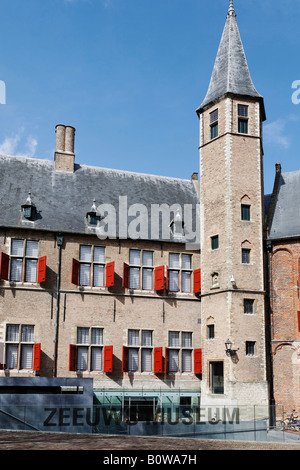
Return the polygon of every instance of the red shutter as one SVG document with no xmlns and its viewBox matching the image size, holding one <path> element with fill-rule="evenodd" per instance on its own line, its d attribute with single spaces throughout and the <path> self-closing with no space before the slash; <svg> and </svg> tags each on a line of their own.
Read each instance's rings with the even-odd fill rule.
<svg viewBox="0 0 300 470">
<path fill-rule="evenodd" d="M 198 269 L 194 271 L 194 293 L 201 293 L 201 269 Z"/>
<path fill-rule="evenodd" d="M 164 278 L 165 270 L 165 266 L 160 266 L 155 268 L 155 291 L 159 291 L 164 290 L 165 286 L 165 276 Z"/>
<path fill-rule="evenodd" d="M 106 372 L 112 372 L 113 368 L 113 346 L 105 346 L 104 349 L 104 364 L 103 371 Z"/>
<path fill-rule="evenodd" d="M 163 348 L 161 347 L 156 347 L 158 348 L 154 348 L 154 373 L 156 374 L 163 373 L 163 353 L 162 355 Z"/>
<path fill-rule="evenodd" d="M 4 368 L 4 343 L 0 343 L 0 370 L 3 370 Z"/>
<path fill-rule="evenodd" d="M 77 369 L 77 346 L 72 344 L 70 344 L 69 347 L 69 371 L 76 371 Z"/>
<path fill-rule="evenodd" d="M 128 347 L 124 346 L 123 345 L 122 354 L 122 372 L 128 372 Z"/>
<path fill-rule="evenodd" d="M 79 261 L 75 260 L 77 259 L 72 259 L 72 269 L 71 282 L 76 285 L 79 285 Z"/>
<path fill-rule="evenodd" d="M 300 311 L 298 311 L 298 330 L 300 333 Z"/>
<path fill-rule="evenodd" d="M 194 373 L 197 374 L 202 374 L 202 349 L 195 349 L 194 352 Z"/>
<path fill-rule="evenodd" d="M 36 371 L 40 371 L 40 366 L 41 348 L 41 344 L 39 343 L 35 343 L 33 349 L 33 370 Z"/>
<path fill-rule="evenodd" d="M 113 287 L 114 285 L 115 264 L 114 262 L 113 262 L 111 262 L 106 265 L 106 287 Z"/>
<path fill-rule="evenodd" d="M 8 255 L 5 253 L 1 252 L 0 255 L 0 280 L 9 280 L 9 255 Z"/>
<path fill-rule="evenodd" d="M 38 265 L 37 269 L 38 271 L 37 275 L 38 283 L 42 283 L 46 281 L 46 256 L 39 258 L 38 263 Z"/>
<path fill-rule="evenodd" d="M 129 265 L 125 263 L 123 265 L 123 272 L 122 287 L 125 288 L 129 288 Z"/>
<path fill-rule="evenodd" d="M 167 348 L 165 348 L 165 373 L 168 373 L 169 371 L 169 349 Z"/>
</svg>

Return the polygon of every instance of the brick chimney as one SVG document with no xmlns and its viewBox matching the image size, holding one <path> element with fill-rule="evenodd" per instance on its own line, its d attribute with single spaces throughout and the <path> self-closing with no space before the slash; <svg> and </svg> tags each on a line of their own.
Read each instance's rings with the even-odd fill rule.
<svg viewBox="0 0 300 470">
<path fill-rule="evenodd" d="M 74 172 L 75 155 L 74 152 L 75 128 L 71 126 L 66 126 L 59 123 L 56 127 L 56 145 L 54 158 L 55 162 L 55 169 L 58 171 Z"/>
</svg>

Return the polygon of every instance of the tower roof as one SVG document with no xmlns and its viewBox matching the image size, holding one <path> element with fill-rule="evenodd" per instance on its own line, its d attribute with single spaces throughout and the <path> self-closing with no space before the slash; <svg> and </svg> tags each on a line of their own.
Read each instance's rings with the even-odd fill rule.
<svg viewBox="0 0 300 470">
<path fill-rule="evenodd" d="M 218 51 L 213 70 L 209 87 L 205 98 L 201 105 L 197 110 L 198 114 L 207 105 L 225 94 L 229 93 L 249 97 L 253 97 L 263 101 L 262 97 L 255 88 L 251 78 L 243 46 L 236 19 L 236 15 L 233 3 L 233 0 L 230 0 L 229 8 L 225 25 Z M 262 105 L 263 111 L 264 116 L 264 108 Z"/>
</svg>

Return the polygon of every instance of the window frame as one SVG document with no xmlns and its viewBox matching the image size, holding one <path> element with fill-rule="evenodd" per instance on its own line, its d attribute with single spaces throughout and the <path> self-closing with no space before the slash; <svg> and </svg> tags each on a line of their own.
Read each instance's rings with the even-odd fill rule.
<svg viewBox="0 0 300 470">
<path fill-rule="evenodd" d="M 209 113 L 210 119 L 210 140 L 212 140 L 216 139 L 219 135 L 219 111 L 217 107 L 215 110 Z"/>
<path fill-rule="evenodd" d="M 243 204 L 245 203 L 241 204 L 241 220 L 243 221 L 250 222 L 251 220 L 251 205 L 249 204 Z"/>
<path fill-rule="evenodd" d="M 249 117 L 249 105 L 239 104 L 237 105 L 238 125 L 238 132 L 239 134 L 248 135 L 249 133 L 249 123 L 248 125 Z M 244 112 L 240 112 L 241 110 L 246 111 Z"/>
<path fill-rule="evenodd" d="M 210 384 L 210 389 L 212 394 L 217 395 L 224 395 L 225 392 L 224 387 L 224 362 L 222 361 L 211 361 L 209 364 Z M 217 368 L 218 366 L 222 366 L 222 374 L 216 375 L 218 374 L 214 373 L 214 368 Z M 221 377 L 223 381 L 219 384 L 216 383 L 217 379 L 217 377 Z"/>
<path fill-rule="evenodd" d="M 31 324 L 27 324 L 7 323 L 5 330 L 5 362 L 7 370 L 33 370 L 34 364 L 34 330 L 35 326 Z M 23 352 L 26 346 L 31 348 L 31 362 L 30 367 L 25 367 L 23 360 Z M 16 351 L 16 356 L 15 367 L 9 367 L 8 358 L 8 354 L 13 345 Z M 14 340 L 8 337 L 9 327 L 17 327 L 17 339 Z M 23 329 L 27 327 L 31 327 L 31 336 L 29 340 L 23 338 Z"/>
<path fill-rule="evenodd" d="M 11 238 L 10 247 L 10 257 L 9 280 L 11 282 L 20 282 L 30 284 L 38 284 L 38 273 L 39 251 L 39 240 L 32 240 L 17 238 Z M 15 279 L 12 278 L 13 266 L 16 261 L 19 261 L 21 266 L 20 275 Z M 13 245 L 15 241 L 18 242 L 22 242 L 22 254 L 13 254 Z M 36 243 L 36 256 L 28 255 L 27 250 L 30 243 Z M 29 280 L 26 275 L 30 272 L 29 265 L 31 262 L 35 262 L 35 268 L 33 271 L 35 274 L 34 279 L 30 278 Z"/>
<path fill-rule="evenodd" d="M 76 370 L 84 372 L 84 371 L 91 372 L 104 372 L 104 327 L 91 326 L 87 327 L 83 326 L 77 326 L 76 335 Z M 95 350 L 100 351 L 101 363 L 101 368 L 94 367 L 94 357 L 93 355 Z M 86 351 L 86 367 L 79 366 L 79 355 L 84 351 Z M 89 335 L 86 335 L 87 341 L 79 341 L 79 330 L 87 330 Z M 93 332 L 99 329 L 101 343 L 93 342 Z"/>
<path fill-rule="evenodd" d="M 254 341 L 246 341 L 245 344 L 245 353 L 246 357 L 255 357 L 256 355 L 256 342 Z"/>
<path fill-rule="evenodd" d="M 219 249 L 219 235 L 215 235 L 211 237 L 211 250 L 214 251 Z"/>
<path fill-rule="evenodd" d="M 102 245 L 98 245 L 80 244 L 79 247 L 79 266 L 78 285 L 82 287 L 95 287 L 97 288 L 102 287 L 104 288 L 106 284 L 105 282 L 106 268 L 106 247 Z M 103 270 L 103 281 L 101 285 L 95 284 L 95 279 L 96 277 L 95 272 L 95 268 L 100 266 Z M 82 266 L 84 265 L 89 266 L 89 283 L 82 283 Z M 90 256 L 90 260 L 85 260 L 81 259 L 81 249 L 85 247 L 85 248 L 89 247 L 91 250 Z M 103 248 L 103 257 L 104 261 L 95 261 L 95 253 L 97 248 Z"/>
<path fill-rule="evenodd" d="M 131 373 L 139 372 L 143 373 L 144 372 L 148 373 L 153 372 L 153 349 L 154 351 L 153 342 L 153 329 L 145 329 L 129 328 L 127 331 L 127 337 L 128 359 L 128 372 Z M 137 362 L 136 366 L 134 369 L 130 367 L 130 357 L 133 352 L 136 352 Z M 150 368 L 144 368 L 143 363 L 144 365 L 145 354 L 148 354 L 150 351 Z M 150 344 L 148 344 L 148 340 L 145 341 L 144 336 L 145 334 L 149 334 Z M 135 337 L 129 334 L 134 332 L 137 333 L 133 343 L 130 339 Z"/>
<path fill-rule="evenodd" d="M 243 265 L 250 265 L 251 263 L 251 249 L 249 248 L 242 248 L 241 254 L 242 256 L 242 260 L 241 260 Z"/>
<path fill-rule="evenodd" d="M 250 299 L 246 298 L 244 300 L 244 314 L 247 315 L 253 315 L 254 313 L 254 304 L 255 300 L 254 299 Z"/>
<path fill-rule="evenodd" d="M 215 325 L 213 324 L 208 324 L 207 327 L 207 339 L 210 340 L 215 339 Z"/>
<path fill-rule="evenodd" d="M 168 333 L 168 346 L 169 362 L 169 366 L 168 373 L 192 373 L 193 369 L 193 332 L 189 331 L 169 330 Z M 184 357 L 188 352 L 190 367 L 188 368 L 185 367 L 185 361 Z M 173 368 L 171 365 L 175 357 L 177 362 L 177 368 Z M 190 341 L 190 345 L 185 344 L 184 335 L 188 335 L 188 341 Z"/>
<path fill-rule="evenodd" d="M 131 248 L 129 251 L 129 289 L 134 290 L 141 290 L 145 291 L 152 292 L 154 288 L 154 281 L 153 277 L 154 269 L 154 251 L 152 250 L 137 249 Z M 144 283 L 145 279 L 145 272 L 151 272 L 151 288 L 146 288 Z M 131 284 L 132 279 L 131 274 L 134 270 L 138 270 L 138 286 L 136 286 Z M 131 252 L 139 252 L 139 264 L 131 263 Z M 152 264 L 145 264 L 144 254 L 150 253 L 152 260 Z"/>
<path fill-rule="evenodd" d="M 189 294 L 192 293 L 193 285 L 192 287 L 193 259 L 192 254 L 188 253 L 169 252 L 168 275 L 168 288 L 169 292 L 173 293 L 177 293 L 177 292 Z M 177 278 L 177 282 L 178 290 L 171 288 L 172 283 L 170 282 L 171 276 L 173 272 Z M 176 255 L 178 256 L 178 266 L 175 265 L 171 266 L 171 257 Z M 184 277 L 188 274 L 189 284 L 189 289 L 184 288 Z M 184 257 L 189 257 L 189 267 L 186 267 L 183 261 Z"/>
</svg>

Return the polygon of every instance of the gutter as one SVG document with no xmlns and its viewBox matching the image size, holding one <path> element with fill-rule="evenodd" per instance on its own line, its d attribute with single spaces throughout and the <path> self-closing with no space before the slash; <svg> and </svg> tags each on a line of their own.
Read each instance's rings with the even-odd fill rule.
<svg viewBox="0 0 300 470">
<path fill-rule="evenodd" d="M 61 254 L 62 246 L 64 241 L 63 237 L 59 234 L 56 238 L 58 249 L 58 264 L 57 275 L 56 298 L 56 311 L 55 330 L 54 345 L 53 368 L 53 377 L 57 377 L 57 369 L 58 349 L 58 345 L 59 323 L 59 316 L 60 302 L 60 298 L 61 290 L 60 292 L 61 280 Z"/>
</svg>

